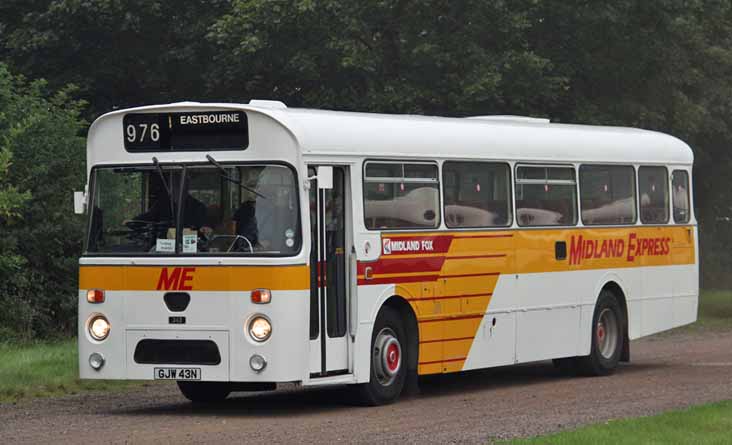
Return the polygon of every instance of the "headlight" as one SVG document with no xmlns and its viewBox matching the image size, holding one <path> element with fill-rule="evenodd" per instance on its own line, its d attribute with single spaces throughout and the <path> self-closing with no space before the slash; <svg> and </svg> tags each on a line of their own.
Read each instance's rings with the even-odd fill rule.
<svg viewBox="0 0 732 445">
<path fill-rule="evenodd" d="M 88 331 L 92 338 L 98 341 L 101 341 L 107 338 L 111 327 L 109 322 L 105 316 L 101 315 L 95 315 L 89 320 L 88 325 Z"/>
<path fill-rule="evenodd" d="M 272 329 L 271 323 L 267 319 L 262 316 L 257 316 L 252 318 L 249 324 L 249 334 L 255 341 L 260 342 L 266 341 L 270 337 Z"/>
</svg>

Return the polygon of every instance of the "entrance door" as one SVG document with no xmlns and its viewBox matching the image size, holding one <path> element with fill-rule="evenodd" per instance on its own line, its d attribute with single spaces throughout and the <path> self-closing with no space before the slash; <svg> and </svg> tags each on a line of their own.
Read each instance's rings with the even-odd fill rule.
<svg viewBox="0 0 732 445">
<path fill-rule="evenodd" d="M 330 190 L 318 188 L 317 180 L 312 182 L 310 190 L 311 248 L 310 327 L 310 369 L 311 377 L 320 377 L 348 372 L 347 316 L 349 283 L 347 238 L 349 235 L 346 229 L 349 225 L 346 219 L 348 215 L 346 204 L 348 202 L 347 171 L 345 167 L 333 167 L 333 186 Z M 308 177 L 316 176 L 317 166 L 309 166 Z"/>
</svg>

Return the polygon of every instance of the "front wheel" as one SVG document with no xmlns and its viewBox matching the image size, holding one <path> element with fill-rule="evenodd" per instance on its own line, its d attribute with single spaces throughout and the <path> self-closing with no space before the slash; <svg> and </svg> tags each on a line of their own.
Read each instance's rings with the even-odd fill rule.
<svg viewBox="0 0 732 445">
<path fill-rule="evenodd" d="M 397 311 L 389 307 L 384 307 L 380 312 L 375 322 L 371 345 L 371 359 L 370 382 L 357 385 L 358 397 L 358 402 L 364 404 L 373 406 L 392 403 L 399 397 L 405 384 L 407 373 L 407 360 L 406 353 L 407 349 L 406 336 L 402 321 L 399 316 Z"/>
<path fill-rule="evenodd" d="M 220 402 L 227 398 L 231 391 L 228 383 L 220 382 L 200 382 L 178 381 L 177 384 L 183 396 L 192 402 L 197 403 L 207 403 Z"/>
<path fill-rule="evenodd" d="M 577 363 L 580 372 L 585 375 L 594 376 L 608 375 L 616 370 L 622 352 L 624 336 L 625 318 L 617 299 L 611 291 L 603 290 L 598 299 L 593 316 L 593 320 L 591 336 L 591 351 L 589 356 L 580 357 Z"/>
</svg>

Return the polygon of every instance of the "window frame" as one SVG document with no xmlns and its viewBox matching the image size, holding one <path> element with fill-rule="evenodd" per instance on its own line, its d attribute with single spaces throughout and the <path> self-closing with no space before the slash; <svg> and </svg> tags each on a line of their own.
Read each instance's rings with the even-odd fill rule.
<svg viewBox="0 0 732 445">
<path fill-rule="evenodd" d="M 636 174 L 636 178 L 638 198 L 638 216 L 639 220 L 642 225 L 648 225 L 652 226 L 657 225 L 668 225 L 671 221 L 672 203 L 670 178 L 668 166 L 655 164 L 649 164 L 647 165 L 639 165 Z M 660 181 L 666 185 L 667 198 L 668 200 L 666 204 L 666 218 L 665 222 L 646 222 L 643 220 L 640 184 L 641 169 L 645 168 L 662 168 L 665 172 L 665 181 Z"/>
<path fill-rule="evenodd" d="M 444 224 L 446 228 L 450 230 L 460 230 L 464 229 L 468 230 L 483 229 L 504 229 L 512 226 L 514 221 L 514 188 L 511 164 L 505 161 L 471 160 L 451 160 L 453 159 L 442 162 L 440 174 L 441 186 L 441 193 L 442 197 L 441 208 L 443 215 L 445 214 L 446 199 L 444 198 L 445 192 L 445 164 L 485 164 L 505 166 L 508 178 L 507 190 L 508 218 L 507 223 L 503 225 L 483 226 L 450 226 L 445 218 Z"/>
<path fill-rule="evenodd" d="M 577 175 L 578 195 L 579 217 L 583 226 L 626 226 L 637 225 L 640 218 L 639 214 L 640 210 L 638 196 L 638 177 L 636 165 L 631 164 L 604 164 L 584 163 L 579 165 Z M 601 224 L 586 223 L 582 216 L 583 207 L 582 204 L 582 191 L 581 176 L 583 167 L 621 167 L 625 168 L 630 167 L 633 173 L 633 199 L 634 217 L 632 222 L 625 223 Z"/>
<path fill-rule="evenodd" d="M 305 243 L 304 238 L 302 208 L 302 199 L 300 195 L 298 169 L 290 163 L 280 160 L 235 161 L 220 161 L 219 164 L 225 167 L 230 166 L 234 167 L 252 165 L 276 165 L 289 169 L 293 175 L 293 183 L 297 200 L 296 206 L 297 212 L 298 229 L 300 234 L 298 249 L 289 254 L 261 254 L 255 255 L 243 253 L 229 253 L 225 255 L 218 255 L 214 253 L 188 253 L 178 252 L 178 244 L 176 239 L 176 253 L 153 255 L 141 252 L 131 253 L 121 253 L 115 252 L 111 253 L 89 252 L 88 247 L 90 236 L 90 226 L 92 219 L 92 212 L 87 210 L 83 250 L 80 257 L 97 258 L 133 258 L 137 257 L 149 259 L 172 258 L 202 259 L 209 258 L 242 258 L 246 259 L 263 258 L 293 258 L 302 254 Z M 126 163 L 122 164 L 98 164 L 93 166 L 90 171 L 89 188 L 89 202 L 94 203 L 96 187 L 96 171 L 103 169 L 150 167 L 154 168 L 153 164 L 141 163 Z M 207 162 L 197 161 L 193 162 L 173 161 L 159 163 L 160 167 L 172 166 L 189 167 L 212 166 Z"/>
<path fill-rule="evenodd" d="M 579 186 L 577 166 L 573 164 L 530 163 L 526 162 L 517 162 L 514 166 L 514 192 L 513 201 L 516 226 L 520 228 L 548 228 L 577 227 L 581 221 L 579 205 Z M 519 221 L 518 214 L 519 209 L 517 192 L 519 184 L 532 185 L 570 185 L 574 187 L 575 193 L 575 200 L 574 204 L 575 216 L 575 221 L 571 224 L 543 225 L 524 225 Z M 544 179 L 519 179 L 518 174 L 518 170 L 525 167 L 532 168 L 558 168 L 569 169 L 574 172 L 574 180 Z"/>
<path fill-rule="evenodd" d="M 441 171 L 439 162 L 435 160 L 410 160 L 388 159 L 371 158 L 363 160 L 361 184 L 363 189 L 361 190 L 363 223 L 366 230 L 375 232 L 424 231 L 430 231 L 439 230 L 442 225 L 442 202 Z M 402 227 L 370 228 L 367 223 L 366 204 L 367 197 L 366 186 L 367 182 L 402 183 L 433 183 L 437 185 L 436 225 L 429 227 Z M 428 178 L 421 178 L 368 177 L 366 174 L 367 165 L 372 164 L 395 164 L 402 165 L 409 164 L 430 165 L 436 167 L 436 176 L 434 179 Z M 402 177 L 405 171 L 402 167 Z"/>
<path fill-rule="evenodd" d="M 682 225 L 690 224 L 692 220 L 692 213 L 693 209 L 691 197 L 691 174 L 686 170 L 678 168 L 672 170 L 670 178 L 671 211 L 671 215 L 674 224 L 684 224 Z M 673 189 L 673 181 L 674 175 L 678 172 L 683 173 L 686 179 L 686 197 L 688 206 L 687 213 L 686 221 L 677 221 L 675 215 L 675 197 Z"/>
</svg>

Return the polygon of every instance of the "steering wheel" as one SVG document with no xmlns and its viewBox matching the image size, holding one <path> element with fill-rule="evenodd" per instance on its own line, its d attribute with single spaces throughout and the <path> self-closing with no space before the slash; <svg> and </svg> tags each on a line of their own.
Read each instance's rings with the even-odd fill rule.
<svg viewBox="0 0 732 445">
<path fill-rule="evenodd" d="M 227 253 L 231 252 L 231 251 L 234 247 L 239 239 L 243 239 L 247 244 L 250 250 L 250 253 L 254 253 L 253 246 L 250 240 L 246 237 L 242 235 L 237 234 L 234 238 L 231 245 L 230 246 L 227 250 Z"/>
<path fill-rule="evenodd" d="M 148 242 L 152 242 L 156 236 L 157 232 L 162 228 L 170 226 L 170 221 L 155 221 L 133 220 L 127 220 L 122 223 L 131 231 L 126 234 L 128 239 L 135 241 Z"/>
</svg>

